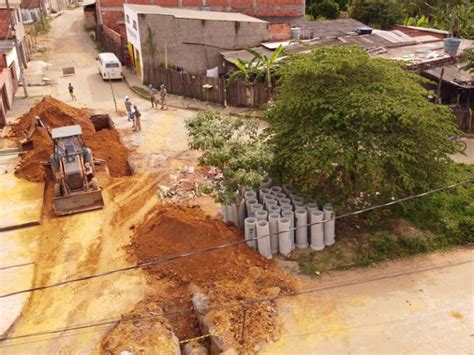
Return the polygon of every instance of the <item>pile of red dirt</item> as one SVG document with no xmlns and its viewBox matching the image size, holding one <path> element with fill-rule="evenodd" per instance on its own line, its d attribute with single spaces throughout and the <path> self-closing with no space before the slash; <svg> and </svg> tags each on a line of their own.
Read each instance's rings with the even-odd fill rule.
<svg viewBox="0 0 474 355">
<path fill-rule="evenodd" d="M 279 269 L 273 261 L 264 258 L 245 244 L 234 246 L 179 259 L 146 269 L 151 280 L 169 281 L 171 285 L 158 301 L 167 312 L 191 307 L 191 296 L 190 285 L 194 284 L 210 297 L 211 306 L 256 299 L 294 290 L 293 281 Z M 157 208 L 142 225 L 136 227 L 130 250 L 135 257 L 135 261 L 144 262 L 233 242 L 241 239 L 238 231 L 217 220 L 211 219 L 198 208 L 172 205 Z M 240 351 L 251 351 L 260 343 L 270 340 L 279 334 L 275 306 L 270 302 L 249 304 L 246 308 L 245 345 L 242 345 L 241 332 L 243 319 L 242 306 L 217 308 L 212 316 L 220 326 L 220 336 Z M 199 335 L 199 327 L 192 313 L 187 312 L 168 319 L 179 339 L 189 338 Z"/>
<path fill-rule="evenodd" d="M 109 169 L 110 174 L 115 177 L 130 175 L 130 169 L 127 160 L 129 153 L 128 149 L 121 144 L 117 132 L 109 129 L 103 129 L 97 132 L 93 124 L 90 119 L 90 111 L 86 109 L 81 109 L 70 106 L 61 101 L 51 97 L 45 97 L 27 113 L 20 118 L 19 123 L 12 127 L 17 138 L 23 138 L 23 132 L 28 132 L 31 126 L 35 124 L 36 117 L 40 117 L 45 125 L 50 128 L 55 128 L 63 126 L 77 124 L 81 126 L 85 144 L 92 149 L 94 157 L 105 160 Z M 43 161 L 48 160 L 52 152 L 52 142 L 45 128 L 38 128 L 32 136 L 33 149 L 26 152 L 20 164 L 15 171 L 15 175 L 30 181 L 45 181 L 45 170 L 41 163 Z"/>
</svg>

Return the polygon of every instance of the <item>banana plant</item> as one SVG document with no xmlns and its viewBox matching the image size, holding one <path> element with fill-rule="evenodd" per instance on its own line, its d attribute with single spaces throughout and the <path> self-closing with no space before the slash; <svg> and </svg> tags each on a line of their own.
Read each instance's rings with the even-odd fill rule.
<svg viewBox="0 0 474 355">
<path fill-rule="evenodd" d="M 284 48 L 281 44 L 274 52 L 270 58 L 264 54 L 256 51 L 250 48 L 246 49 L 246 51 L 254 56 L 253 60 L 254 60 L 260 65 L 256 66 L 264 73 L 265 79 L 267 83 L 267 87 L 269 99 L 272 100 L 273 88 L 272 81 L 274 69 L 278 60 L 284 51 Z"/>
<path fill-rule="evenodd" d="M 248 61 L 239 58 L 232 62 L 237 69 L 237 70 L 231 73 L 229 77 L 227 82 L 227 86 L 232 85 L 238 79 L 250 82 L 259 76 L 258 73 L 260 63 L 256 61 L 255 57 Z"/>
</svg>

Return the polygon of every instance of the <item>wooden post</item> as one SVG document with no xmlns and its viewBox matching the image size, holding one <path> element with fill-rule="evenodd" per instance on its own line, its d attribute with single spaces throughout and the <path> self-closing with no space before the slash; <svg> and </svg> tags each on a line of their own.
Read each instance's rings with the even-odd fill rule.
<svg viewBox="0 0 474 355">
<path fill-rule="evenodd" d="M 166 40 L 165 43 L 165 69 L 168 69 L 168 45 Z"/>
<path fill-rule="evenodd" d="M 115 111 L 118 112 L 118 110 L 115 96 L 112 83 L 111 76 L 109 72 L 108 74 L 109 82 L 110 86 L 113 99 L 115 108 Z"/>
<path fill-rule="evenodd" d="M 444 74 L 444 68 L 442 68 L 438 84 L 437 91 L 436 103 L 439 104 L 443 103 L 442 102 L 441 97 L 441 90 L 442 82 Z"/>
</svg>

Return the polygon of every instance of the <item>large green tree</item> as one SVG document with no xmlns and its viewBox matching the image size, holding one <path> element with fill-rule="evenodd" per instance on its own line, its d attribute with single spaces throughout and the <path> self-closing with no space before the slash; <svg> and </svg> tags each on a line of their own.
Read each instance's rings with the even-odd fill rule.
<svg viewBox="0 0 474 355">
<path fill-rule="evenodd" d="M 431 103 L 427 100 L 428 93 L 420 84 L 420 77 L 403 69 L 400 65 L 387 60 L 370 58 L 366 52 L 357 47 L 323 47 L 303 55 L 295 55 L 282 65 L 279 94 L 269 113 L 272 147 L 274 154 L 273 176 L 302 194 L 321 197 L 347 207 L 358 207 L 425 190 L 443 183 L 445 175 L 450 166 L 449 154 L 454 153 L 457 149 L 447 136 L 458 134 L 453 115 L 449 108 Z"/>
</svg>

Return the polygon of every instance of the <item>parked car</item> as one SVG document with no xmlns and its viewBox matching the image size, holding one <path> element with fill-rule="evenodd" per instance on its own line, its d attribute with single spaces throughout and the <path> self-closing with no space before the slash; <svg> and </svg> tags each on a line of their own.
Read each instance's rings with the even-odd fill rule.
<svg viewBox="0 0 474 355">
<path fill-rule="evenodd" d="M 117 57 L 114 53 L 110 53 L 101 53 L 97 56 L 98 64 L 98 69 L 99 73 L 104 80 L 111 79 L 122 79 L 123 77 L 122 71 L 122 67 L 121 63 Z"/>
</svg>

